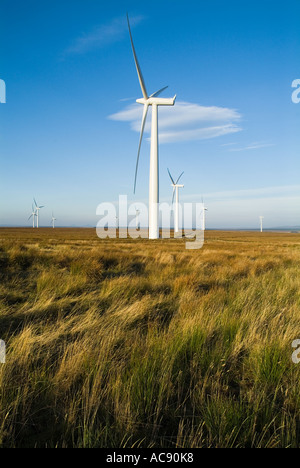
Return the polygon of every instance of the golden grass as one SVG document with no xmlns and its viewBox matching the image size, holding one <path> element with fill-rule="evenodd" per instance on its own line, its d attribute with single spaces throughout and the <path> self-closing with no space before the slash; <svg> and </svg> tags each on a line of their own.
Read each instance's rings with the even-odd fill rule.
<svg viewBox="0 0 300 468">
<path fill-rule="evenodd" d="M 300 447 L 300 397 L 298 391 L 300 367 L 291 362 L 291 343 L 300 336 L 299 312 L 300 300 L 300 236 L 296 234 L 268 233 L 207 232 L 204 249 L 187 251 L 183 240 L 98 240 L 94 229 L 0 229 L 0 338 L 7 342 L 7 363 L 0 366 L 0 447 L 289 447 Z"/>
</svg>

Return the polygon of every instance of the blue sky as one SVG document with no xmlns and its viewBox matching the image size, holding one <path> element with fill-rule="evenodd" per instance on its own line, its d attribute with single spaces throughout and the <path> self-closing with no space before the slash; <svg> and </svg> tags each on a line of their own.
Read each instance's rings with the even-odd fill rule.
<svg viewBox="0 0 300 468">
<path fill-rule="evenodd" d="M 236 1 L 232 0 L 189 1 L 173 0 L 130 1 L 62 0 L 25 1 L 1 0 L 0 31 L 0 79 L 5 80 L 7 89 L 6 104 L 0 104 L 0 225 L 27 225 L 33 196 L 46 207 L 41 211 L 41 225 L 49 225 L 54 210 L 58 225 L 94 226 L 97 222 L 96 211 L 98 203 L 118 200 L 119 194 L 127 194 L 132 201 L 146 201 L 148 196 L 149 134 L 150 113 L 142 147 L 136 195 L 132 193 L 142 107 L 134 102 L 141 94 L 132 54 L 126 22 L 126 10 L 130 15 L 135 46 L 149 94 L 168 84 L 164 97 L 178 95 L 174 108 L 159 109 L 160 147 L 160 199 L 168 202 L 172 196 L 167 166 L 175 176 L 185 170 L 181 201 L 201 201 L 203 196 L 208 207 L 207 228 L 257 228 L 259 215 L 265 215 L 265 227 L 300 225 L 300 184 L 299 180 L 300 104 L 291 103 L 292 81 L 300 78 L 300 4 L 299 0 L 276 2 L 269 0 Z"/>
</svg>

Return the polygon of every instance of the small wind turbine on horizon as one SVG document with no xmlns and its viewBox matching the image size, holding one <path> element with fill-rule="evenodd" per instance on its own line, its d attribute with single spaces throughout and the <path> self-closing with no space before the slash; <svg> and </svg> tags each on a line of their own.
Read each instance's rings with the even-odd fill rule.
<svg viewBox="0 0 300 468">
<path fill-rule="evenodd" d="M 35 228 L 35 218 L 37 215 L 36 216 L 36 211 L 33 204 L 32 205 L 32 212 L 29 218 L 28 217 L 28 222 L 32 217 L 33 219 L 33 228 Z"/>
<path fill-rule="evenodd" d="M 149 239 L 159 239 L 159 172 L 158 151 L 158 106 L 174 106 L 176 98 L 176 94 L 173 98 L 157 98 L 167 87 L 165 87 L 154 93 L 148 96 L 145 84 L 136 54 L 130 27 L 129 18 L 127 13 L 127 19 L 130 38 L 134 59 L 139 81 L 143 96 L 144 97 L 135 101 L 144 106 L 138 150 L 134 184 L 134 193 L 135 193 L 139 159 L 142 140 L 149 106 L 152 106 L 151 142 L 150 149 L 150 165 L 149 188 Z"/>
<path fill-rule="evenodd" d="M 135 207 L 136 213 L 136 230 L 139 230 L 140 226 L 139 221 L 140 210 Z"/>
<path fill-rule="evenodd" d="M 263 221 L 264 217 L 262 216 L 259 217 L 260 221 L 260 232 L 263 232 Z"/>
<path fill-rule="evenodd" d="M 167 169 L 170 178 L 172 183 L 173 190 L 172 205 L 174 204 L 174 197 L 176 201 L 175 206 L 174 229 L 175 233 L 179 233 L 179 188 L 183 188 L 185 186 L 178 183 L 184 172 L 181 173 L 176 182 L 175 182 L 170 173 L 169 169 Z"/>
<path fill-rule="evenodd" d="M 34 197 L 34 199 L 35 206 L 37 221 L 37 228 L 39 228 L 39 210 L 45 207 L 43 206 L 39 206 L 36 201 Z"/>
<path fill-rule="evenodd" d="M 52 213 L 52 217 L 51 221 L 53 229 L 55 228 L 55 221 L 57 220 L 54 216 L 53 211 Z"/>
<path fill-rule="evenodd" d="M 203 210 L 203 229 L 205 232 L 206 226 L 206 211 L 208 211 L 208 210 L 205 206 L 203 199 L 202 198 Z"/>
</svg>

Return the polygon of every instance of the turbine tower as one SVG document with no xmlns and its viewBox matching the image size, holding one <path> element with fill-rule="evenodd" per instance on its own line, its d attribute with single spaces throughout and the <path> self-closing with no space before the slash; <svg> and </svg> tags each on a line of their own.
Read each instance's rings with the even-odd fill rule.
<svg viewBox="0 0 300 468">
<path fill-rule="evenodd" d="M 37 221 L 37 228 L 39 228 L 39 210 L 45 207 L 43 206 L 38 206 L 36 201 L 34 197 L 34 199 L 35 206 Z"/>
<path fill-rule="evenodd" d="M 52 214 L 52 221 L 51 219 L 53 230 L 55 227 L 55 221 L 57 220 L 54 216 L 53 211 Z"/>
<path fill-rule="evenodd" d="M 35 228 L 35 223 L 36 211 L 33 204 L 32 205 L 32 213 L 28 219 L 29 221 L 32 217 L 33 219 L 33 228 Z"/>
<path fill-rule="evenodd" d="M 183 188 L 185 186 L 178 183 L 184 172 L 181 173 L 176 182 L 174 180 L 171 175 L 171 174 L 168 168 L 168 170 L 169 176 L 171 180 L 173 189 L 172 205 L 174 202 L 174 198 L 176 199 L 175 208 L 174 230 L 175 234 L 179 232 L 179 188 Z"/>
<path fill-rule="evenodd" d="M 264 217 L 262 216 L 259 217 L 260 221 L 260 232 L 263 232 L 263 221 Z"/>
<path fill-rule="evenodd" d="M 175 103 L 176 95 L 172 98 L 157 98 L 167 87 L 165 87 L 158 91 L 148 96 L 145 84 L 136 54 L 132 37 L 128 14 L 127 15 L 127 19 L 131 44 L 138 77 L 142 92 L 143 98 L 135 100 L 136 102 L 144 106 L 138 150 L 135 175 L 134 188 L 134 192 L 135 194 L 138 166 L 141 146 L 146 119 L 149 106 L 152 106 L 151 142 L 150 149 L 150 164 L 149 187 L 149 239 L 159 239 L 159 172 L 158 149 L 158 106 L 173 106 Z"/>
</svg>

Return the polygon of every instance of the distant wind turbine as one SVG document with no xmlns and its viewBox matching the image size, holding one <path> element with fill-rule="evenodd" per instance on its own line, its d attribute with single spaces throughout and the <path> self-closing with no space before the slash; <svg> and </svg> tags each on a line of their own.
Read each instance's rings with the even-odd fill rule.
<svg viewBox="0 0 300 468">
<path fill-rule="evenodd" d="M 264 217 L 262 216 L 259 217 L 260 221 L 260 232 L 263 232 L 263 221 Z"/>
<path fill-rule="evenodd" d="M 54 216 L 53 211 L 52 214 L 52 221 L 51 219 L 53 230 L 55 227 L 55 221 L 57 220 Z"/>
<path fill-rule="evenodd" d="M 205 231 L 206 227 L 206 211 L 208 211 L 208 210 L 205 206 L 202 198 L 203 210 L 203 231 Z"/>
<path fill-rule="evenodd" d="M 170 173 L 169 169 L 167 169 L 170 178 L 172 183 L 173 190 L 172 205 L 174 202 L 174 197 L 176 201 L 175 206 L 175 210 L 174 229 L 175 233 L 179 233 L 179 188 L 183 188 L 185 186 L 178 183 L 184 172 L 181 173 L 176 182 L 175 182 Z"/>
<path fill-rule="evenodd" d="M 144 131 L 146 119 L 149 106 L 152 106 L 151 144 L 150 149 L 150 166 L 149 189 L 149 239 L 159 239 L 159 172 L 158 153 L 158 106 L 173 106 L 175 103 L 176 95 L 172 98 L 157 98 L 167 87 L 165 87 L 154 93 L 148 96 L 145 84 L 136 54 L 130 27 L 129 18 L 127 13 L 127 19 L 131 44 L 135 63 L 139 81 L 143 96 L 143 98 L 137 100 L 136 102 L 144 106 L 139 143 L 134 184 L 134 192 L 135 194 L 138 167 L 141 145 Z"/>
<path fill-rule="evenodd" d="M 139 230 L 139 220 L 140 210 L 136 208 L 135 207 L 136 211 L 136 230 Z"/>
<path fill-rule="evenodd" d="M 45 207 L 43 206 L 38 206 L 37 202 L 36 201 L 34 197 L 34 200 L 35 206 L 37 221 L 37 228 L 39 228 L 39 210 Z"/>
<path fill-rule="evenodd" d="M 36 211 L 34 207 L 34 205 L 32 205 L 32 212 L 29 218 L 28 219 L 29 221 L 32 217 L 33 221 L 33 228 L 35 228 L 35 218 L 37 215 L 36 216 Z"/>
</svg>

